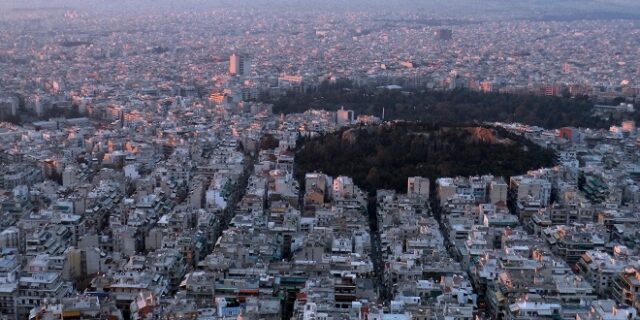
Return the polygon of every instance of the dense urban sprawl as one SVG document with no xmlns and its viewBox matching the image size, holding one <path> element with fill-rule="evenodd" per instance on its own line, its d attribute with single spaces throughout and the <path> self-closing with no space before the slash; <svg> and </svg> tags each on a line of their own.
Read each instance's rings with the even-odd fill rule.
<svg viewBox="0 0 640 320">
<path fill-rule="evenodd" d="M 640 134 L 631 118 L 640 88 L 640 23 L 636 20 L 514 20 L 434 19 L 416 13 L 330 10 L 324 13 L 233 8 L 151 14 L 100 15 L 64 8 L 16 9 L 0 20 L 0 114 L 6 122 L 0 122 L 0 319 L 202 319 L 390 320 L 483 319 L 637 319 L 640 305 Z M 405 88 L 454 89 L 570 97 L 587 96 L 594 102 L 593 117 L 622 120 L 608 129 L 569 127 L 551 129 L 517 123 L 485 122 L 484 127 L 504 130 L 555 152 L 555 165 L 511 176 L 409 177 L 404 191 L 379 189 L 369 193 L 348 176 L 312 171 L 295 180 L 296 153 L 304 137 L 316 137 L 348 127 L 388 125 L 383 115 L 313 109 L 301 113 L 273 114 L 272 105 L 262 102 L 292 91 L 306 91 L 348 79 L 355 85 L 398 91 Z"/>
</svg>

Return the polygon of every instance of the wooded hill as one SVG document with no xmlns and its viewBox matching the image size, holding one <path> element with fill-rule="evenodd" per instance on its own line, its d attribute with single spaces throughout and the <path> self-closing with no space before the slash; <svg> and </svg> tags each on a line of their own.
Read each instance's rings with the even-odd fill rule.
<svg viewBox="0 0 640 320">
<path fill-rule="evenodd" d="M 577 98 L 569 98 L 493 93 L 485 93 L 468 90 L 436 91 L 411 89 L 407 91 L 367 88 L 353 88 L 348 82 L 339 85 L 323 86 L 312 92 L 289 92 L 284 96 L 267 102 L 274 104 L 274 113 L 301 113 L 311 108 L 331 110 L 337 110 L 341 107 L 354 110 L 356 114 L 367 114 L 381 117 L 384 109 L 385 120 L 404 120 L 437 123 L 458 124 L 479 121 L 518 122 L 550 129 L 568 126 L 598 128 L 607 128 L 612 124 L 618 124 L 620 119 L 605 121 L 592 116 L 593 103 L 585 97 Z"/>
<path fill-rule="evenodd" d="M 355 183 L 370 192 L 380 189 L 393 189 L 405 193 L 407 177 L 416 176 L 429 177 L 433 182 L 437 177 L 491 174 L 506 177 L 525 173 L 529 170 L 554 165 L 555 155 L 552 150 L 544 149 L 520 137 L 509 133 L 501 129 L 473 127 L 444 127 L 425 123 L 399 122 L 394 124 L 347 129 L 315 138 L 303 138 L 296 154 L 295 176 L 301 182 L 306 172 L 320 171 L 335 177 L 341 175 L 351 176 Z"/>
</svg>

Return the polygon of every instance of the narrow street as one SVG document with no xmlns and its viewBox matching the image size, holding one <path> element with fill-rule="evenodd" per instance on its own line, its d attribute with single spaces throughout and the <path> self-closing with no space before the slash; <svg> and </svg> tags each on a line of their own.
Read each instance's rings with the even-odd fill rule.
<svg viewBox="0 0 640 320">
<path fill-rule="evenodd" d="M 227 202 L 227 206 L 222 213 L 220 222 L 216 231 L 214 243 L 222 235 L 223 231 L 227 229 L 232 219 L 233 219 L 238 202 L 241 201 L 245 193 L 249 178 L 251 175 L 251 171 L 253 168 L 254 158 L 250 155 L 246 155 L 247 163 L 246 163 L 242 174 L 238 180 L 238 182 L 234 189 L 231 193 Z"/>
<path fill-rule="evenodd" d="M 374 267 L 375 279 L 374 284 L 379 294 L 379 296 L 384 304 L 388 303 L 390 298 L 384 275 L 384 263 L 382 255 L 381 240 L 380 233 L 378 227 L 377 202 L 375 196 L 370 196 L 368 200 L 367 211 L 369 222 L 371 241 L 371 259 Z"/>
</svg>

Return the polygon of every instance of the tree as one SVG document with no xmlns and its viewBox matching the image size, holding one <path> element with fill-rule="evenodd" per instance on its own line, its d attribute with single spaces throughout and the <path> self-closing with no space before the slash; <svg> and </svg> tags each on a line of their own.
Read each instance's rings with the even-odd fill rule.
<svg viewBox="0 0 640 320">
<path fill-rule="evenodd" d="M 406 122 L 383 126 L 349 129 L 349 139 L 344 139 L 345 131 L 334 132 L 314 139 L 304 139 L 296 152 L 295 177 L 302 183 L 306 172 L 321 171 L 331 176 L 346 175 L 352 177 L 356 184 L 371 192 L 381 188 L 394 189 L 398 191 L 405 191 L 407 178 L 413 176 L 422 176 L 434 179 L 444 176 L 487 174 L 493 174 L 506 177 L 542 167 L 554 166 L 554 152 L 536 145 L 525 138 L 498 128 L 479 130 L 475 127 L 444 127 L 421 123 Z M 500 139 L 510 139 L 512 143 L 496 143 Z"/>
<path fill-rule="evenodd" d="M 273 135 L 269 134 L 267 134 L 262 137 L 260 141 L 260 150 L 265 150 L 274 149 L 278 147 L 279 145 L 279 140 L 274 137 Z"/>
<path fill-rule="evenodd" d="M 606 128 L 613 123 L 598 119 L 591 114 L 593 103 L 584 97 L 554 97 L 497 93 L 486 93 L 460 89 L 449 91 L 417 90 L 418 89 L 400 91 L 362 87 L 353 87 L 346 90 L 337 85 L 325 83 L 317 89 L 305 93 L 299 92 L 289 92 L 284 96 L 277 98 L 267 98 L 266 102 L 274 104 L 274 112 L 279 113 L 303 112 L 310 108 L 320 108 L 330 110 L 336 110 L 343 106 L 354 111 L 358 114 L 369 114 L 381 116 L 383 107 L 385 111 L 385 120 L 418 120 L 451 124 L 458 124 L 481 121 L 498 121 L 507 122 L 516 121 L 548 128 L 556 128 L 566 126 L 574 126 Z"/>
</svg>

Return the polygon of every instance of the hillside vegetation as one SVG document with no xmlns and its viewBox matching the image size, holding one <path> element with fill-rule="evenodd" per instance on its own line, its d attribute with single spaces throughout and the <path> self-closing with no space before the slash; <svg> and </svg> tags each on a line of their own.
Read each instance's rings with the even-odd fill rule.
<svg viewBox="0 0 640 320">
<path fill-rule="evenodd" d="M 553 151 L 542 148 L 522 138 L 494 128 L 464 127 L 442 127 L 424 123 L 400 122 L 395 124 L 347 129 L 315 138 L 302 141 L 302 146 L 296 151 L 296 177 L 301 180 L 306 172 L 320 171 L 333 176 L 344 175 L 352 177 L 355 183 L 371 192 L 383 188 L 406 192 L 406 179 L 411 176 L 425 176 L 433 180 L 445 176 L 463 176 L 489 174 L 506 177 L 524 173 L 529 170 L 553 165 L 555 156 Z"/>
<path fill-rule="evenodd" d="M 380 89 L 354 88 L 347 82 L 333 86 L 324 86 L 313 92 L 301 93 L 290 92 L 285 96 L 269 102 L 274 103 L 274 113 L 301 113 L 311 108 L 336 110 L 343 106 L 347 109 L 352 109 L 357 114 L 368 114 L 381 117 L 384 109 L 385 120 L 398 120 L 421 121 L 436 123 L 458 124 L 479 121 L 517 122 L 549 128 L 558 128 L 568 126 L 598 128 L 607 128 L 614 122 L 602 120 L 592 116 L 593 104 L 585 98 L 572 99 L 568 98 L 478 92 L 466 90 L 440 91 L 417 90 L 405 91 Z"/>
</svg>

